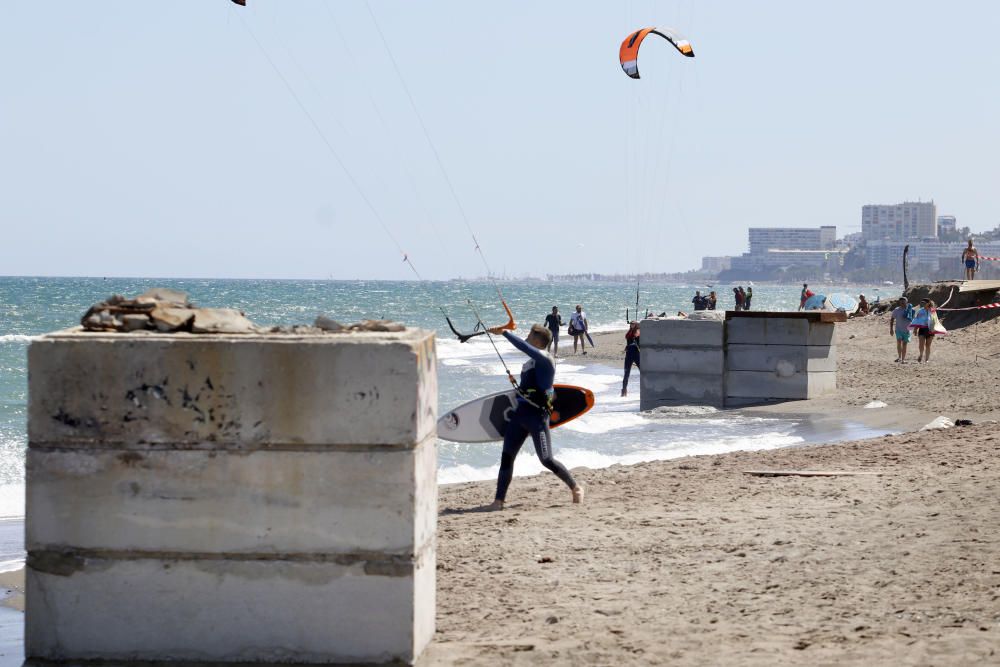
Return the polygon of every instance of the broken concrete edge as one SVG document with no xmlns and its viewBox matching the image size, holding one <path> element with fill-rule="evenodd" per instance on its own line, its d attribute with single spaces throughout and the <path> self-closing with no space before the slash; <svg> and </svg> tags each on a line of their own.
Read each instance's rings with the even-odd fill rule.
<svg viewBox="0 0 1000 667">
<path fill-rule="evenodd" d="M 162 332 L 150 330 L 130 331 L 125 337 L 115 331 L 88 330 L 79 325 L 35 336 L 31 342 L 43 342 L 49 340 L 62 340 L 67 338 L 92 340 L 104 338 L 108 341 L 121 342 L 130 338 L 140 338 L 147 340 L 181 341 L 185 340 L 198 341 L 210 337 L 214 340 L 225 340 L 227 337 L 234 342 L 244 342 L 252 340 L 277 341 L 289 341 L 335 339 L 340 341 L 356 339 L 361 339 L 365 342 L 392 341 L 406 341 L 419 338 L 426 331 L 412 327 L 403 327 L 397 331 L 370 331 L 346 328 L 342 332 L 324 331 L 310 326 L 308 331 L 273 327 L 259 327 L 256 331 L 245 333 L 194 333 L 185 331 L 171 332 Z"/>
</svg>

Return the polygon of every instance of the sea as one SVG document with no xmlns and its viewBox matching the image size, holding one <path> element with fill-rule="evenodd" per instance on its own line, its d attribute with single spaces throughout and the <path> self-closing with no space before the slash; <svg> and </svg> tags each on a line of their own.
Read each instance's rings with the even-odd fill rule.
<svg viewBox="0 0 1000 667">
<path fill-rule="evenodd" d="M 263 325 L 311 324 L 320 313 L 346 324 L 364 319 L 389 319 L 437 332 L 440 411 L 480 396 L 509 388 L 501 358 L 483 335 L 461 344 L 450 332 L 443 314 L 447 313 L 460 330 L 472 331 L 479 316 L 490 325 L 507 321 L 497 293 L 500 289 L 521 325 L 542 321 L 553 305 L 559 307 L 566 323 L 576 304 L 582 304 L 594 332 L 625 329 L 627 308 L 634 317 L 637 283 L 518 281 L 476 281 L 424 282 L 4 277 L 0 279 L 0 571 L 24 560 L 18 525 L 23 521 L 27 396 L 26 351 L 34 336 L 76 325 L 89 306 L 114 294 L 133 296 L 155 286 L 183 290 L 197 306 L 240 308 L 254 322 Z M 557 365 L 557 382 L 586 386 L 596 394 L 594 410 L 554 432 L 556 456 L 569 467 L 597 468 L 692 455 L 767 449 L 882 434 L 848 422 L 835 429 L 818 429 L 802 417 L 770 416 L 698 406 L 684 406 L 639 412 L 638 370 L 633 372 L 629 397 L 620 397 L 622 369 L 568 354 L 573 346 L 564 330 L 562 355 Z M 500 444 L 460 444 L 441 441 L 439 448 L 439 482 L 443 484 L 496 478 Z M 655 313 L 689 311 L 695 290 L 716 290 L 722 307 L 732 305 L 732 285 L 640 283 L 638 308 Z M 800 286 L 756 285 L 752 305 L 755 310 L 791 310 L 798 306 Z M 528 443 L 516 464 L 515 475 L 535 474 L 543 470 Z M 524 358 L 502 339 L 497 343 L 504 361 L 516 374 Z M 838 286 L 836 292 L 878 294 L 877 289 Z"/>
</svg>

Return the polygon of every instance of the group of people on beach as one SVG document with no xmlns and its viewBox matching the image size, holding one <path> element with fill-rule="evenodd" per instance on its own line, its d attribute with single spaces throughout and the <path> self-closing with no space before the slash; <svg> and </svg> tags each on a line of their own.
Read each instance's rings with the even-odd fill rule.
<svg viewBox="0 0 1000 667">
<path fill-rule="evenodd" d="M 917 334 L 919 347 L 917 363 L 927 363 L 930 359 L 932 344 L 935 336 L 947 333 L 938 316 L 936 305 L 933 300 L 926 298 L 920 300 L 919 308 L 915 310 L 906 297 L 900 297 L 895 308 L 892 312 L 889 321 L 889 333 L 896 338 L 897 354 L 896 363 L 905 364 L 908 344 L 911 339 L 911 332 Z"/>
<path fill-rule="evenodd" d="M 589 334 L 589 324 L 586 313 L 580 304 L 577 304 L 568 324 L 567 332 L 573 339 L 573 350 L 576 355 L 579 346 L 580 351 L 583 355 L 587 355 L 586 346 L 587 341 L 594 345 Z M 546 350 L 552 352 L 553 356 L 558 357 L 559 336 L 561 328 L 564 323 L 558 306 L 553 306 L 551 311 L 545 318 L 545 327 L 552 334 Z"/>
<path fill-rule="evenodd" d="M 717 299 L 716 292 L 712 291 L 707 295 L 703 296 L 700 291 L 696 291 L 695 295 L 692 300 L 693 307 L 695 311 L 716 310 Z"/>
</svg>

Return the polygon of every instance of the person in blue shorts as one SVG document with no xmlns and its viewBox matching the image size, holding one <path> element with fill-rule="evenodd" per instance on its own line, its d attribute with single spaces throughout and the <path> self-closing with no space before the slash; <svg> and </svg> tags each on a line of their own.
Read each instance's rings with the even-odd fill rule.
<svg viewBox="0 0 1000 667">
<path fill-rule="evenodd" d="M 977 249 L 974 245 L 973 240 L 969 238 L 967 248 L 963 250 L 962 258 L 965 268 L 966 276 L 966 280 L 973 280 L 975 275 L 978 270 L 980 257 Z"/>
<path fill-rule="evenodd" d="M 897 303 L 897 307 L 892 311 L 890 319 L 890 335 L 894 335 L 896 339 L 897 353 L 897 358 L 894 362 L 905 363 L 907 348 L 911 336 L 909 328 L 914 315 L 913 307 L 908 304 L 906 297 L 901 297 Z"/>
<path fill-rule="evenodd" d="M 502 511 L 513 474 L 514 461 L 527 437 L 531 436 L 538 457 L 542 465 L 558 476 L 571 490 L 573 503 L 581 503 L 584 493 L 583 488 L 577 484 L 565 466 L 553 457 L 549 424 L 555 372 L 555 365 L 546 350 L 551 338 L 550 331 L 545 327 L 537 324 L 532 326 L 529 335 L 523 340 L 510 332 L 498 327 L 489 330 L 492 335 L 502 335 L 517 349 L 530 357 L 522 367 L 517 392 L 516 405 L 506 429 L 503 445 L 495 499 L 488 509 Z"/>
</svg>

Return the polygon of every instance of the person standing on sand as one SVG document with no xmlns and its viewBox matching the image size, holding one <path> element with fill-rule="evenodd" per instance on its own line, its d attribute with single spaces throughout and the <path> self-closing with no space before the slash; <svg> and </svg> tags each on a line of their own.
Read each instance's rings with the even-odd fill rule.
<svg viewBox="0 0 1000 667">
<path fill-rule="evenodd" d="M 551 333 L 551 341 L 547 349 L 553 352 L 553 356 L 558 356 L 558 344 L 559 334 L 563 321 L 557 306 L 553 306 L 551 313 L 546 316 L 545 321 L 545 325 Z"/>
<path fill-rule="evenodd" d="M 798 309 L 799 311 L 803 310 L 805 303 L 809 297 L 809 292 L 807 283 L 803 285 L 800 295 L 800 304 Z"/>
<path fill-rule="evenodd" d="M 743 306 L 742 297 L 738 287 L 733 287 L 734 297 L 734 310 L 741 311 Z"/>
<path fill-rule="evenodd" d="M 979 268 L 980 260 L 980 256 L 977 249 L 974 245 L 973 241 L 970 237 L 967 248 L 963 250 L 962 257 L 965 267 L 965 276 L 966 280 L 973 280 L 975 275 Z"/>
<path fill-rule="evenodd" d="M 577 484 L 567 469 L 553 457 L 549 424 L 555 372 L 555 366 L 551 358 L 545 351 L 551 339 L 549 329 L 537 324 L 532 326 L 529 334 L 525 340 L 497 326 L 489 330 L 492 335 L 502 335 L 516 348 L 530 357 L 522 367 L 517 391 L 516 406 L 510 416 L 504 439 L 495 498 L 489 509 L 502 511 L 513 474 L 514 461 L 528 435 L 532 438 L 539 461 L 562 480 L 571 490 L 573 503 L 580 503 L 584 495 L 583 487 Z"/>
<path fill-rule="evenodd" d="M 746 290 L 744 304 L 744 310 L 750 311 L 751 305 L 753 293 L 752 286 L 748 286 Z"/>
<path fill-rule="evenodd" d="M 695 311 L 705 310 L 706 306 L 706 298 L 701 296 L 700 291 L 696 291 L 696 293 L 692 300 L 692 302 Z"/>
<path fill-rule="evenodd" d="M 911 336 L 909 328 L 914 316 L 913 310 L 905 297 L 901 297 L 897 303 L 897 307 L 891 312 L 889 332 L 896 337 L 897 357 L 896 362 L 905 364 L 907 348 Z"/>
<path fill-rule="evenodd" d="M 918 363 L 929 361 L 932 343 L 934 336 L 942 334 L 946 332 L 937 315 L 935 303 L 931 300 L 926 298 L 921 300 L 921 306 L 913 318 L 909 328 L 916 330 L 919 346 Z"/>
<path fill-rule="evenodd" d="M 633 320 L 628 331 L 625 336 L 626 340 L 623 383 L 621 393 L 622 398 L 627 396 L 627 389 L 632 365 L 641 370 L 640 365 L 640 325 L 638 321 Z M 679 317 L 683 314 L 678 313 Z"/>
<path fill-rule="evenodd" d="M 717 296 L 715 291 L 711 291 L 708 297 L 708 305 L 707 309 L 712 311 L 716 310 Z"/>
<path fill-rule="evenodd" d="M 582 306 L 578 304 L 575 308 L 575 312 L 571 317 L 568 331 L 573 338 L 573 345 L 574 353 L 577 353 L 577 343 L 579 342 L 583 356 L 587 354 L 585 337 L 588 327 L 588 323 L 586 313 L 582 310 Z"/>
</svg>

